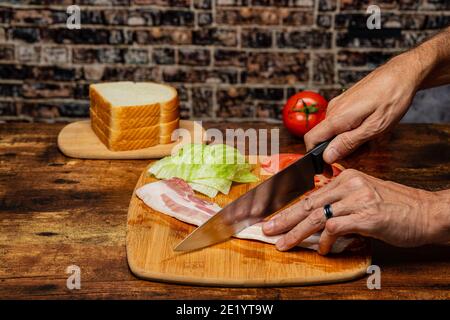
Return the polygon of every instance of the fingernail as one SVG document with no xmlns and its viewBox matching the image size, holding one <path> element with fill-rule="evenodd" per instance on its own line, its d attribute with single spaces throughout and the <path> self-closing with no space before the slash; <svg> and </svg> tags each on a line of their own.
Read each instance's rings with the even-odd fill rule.
<svg viewBox="0 0 450 320">
<path fill-rule="evenodd" d="M 325 159 L 329 161 L 326 162 L 330 163 L 332 163 L 334 162 L 338 159 L 339 155 L 335 148 L 331 147 L 329 148 L 327 148 L 325 153 L 324 156 Z"/>
<path fill-rule="evenodd" d="M 326 249 L 327 248 L 323 248 L 325 247 L 319 245 L 318 252 L 317 250 L 318 254 L 322 255 L 326 255 L 328 253 Z"/>
<path fill-rule="evenodd" d="M 265 223 L 263 227 L 265 229 L 263 230 L 270 231 L 272 230 L 274 226 L 274 222 L 273 220 L 269 220 L 269 221 Z"/>
<path fill-rule="evenodd" d="M 284 238 L 281 238 L 281 239 L 277 241 L 276 246 L 278 250 L 283 251 L 285 247 L 285 243 Z"/>
<path fill-rule="evenodd" d="M 305 198 L 304 203 L 304 208 L 306 211 L 310 211 L 312 208 L 312 200 L 311 202 L 310 198 Z"/>
</svg>

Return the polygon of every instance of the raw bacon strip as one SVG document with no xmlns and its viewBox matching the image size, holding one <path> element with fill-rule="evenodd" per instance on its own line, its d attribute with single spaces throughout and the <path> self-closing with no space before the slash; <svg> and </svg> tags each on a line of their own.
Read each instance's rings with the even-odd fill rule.
<svg viewBox="0 0 450 320">
<path fill-rule="evenodd" d="M 174 178 L 166 180 L 161 180 L 157 182 L 147 184 L 136 190 L 136 195 L 147 205 L 153 209 L 187 223 L 199 226 L 211 217 L 215 213 L 221 210 L 221 207 L 212 202 L 195 197 L 194 192 L 190 186 L 183 180 L 178 178 Z"/>
<path fill-rule="evenodd" d="M 147 184 L 136 190 L 136 195 L 147 205 L 153 209 L 187 223 L 199 226 L 206 222 L 211 216 L 221 210 L 221 207 L 214 203 L 206 200 L 201 199 L 195 196 L 193 191 L 185 181 L 177 178 L 173 178 L 168 180 L 163 180 Z M 237 238 L 256 240 L 273 244 L 282 236 L 266 236 L 262 230 L 262 223 L 258 223 L 245 229 L 236 235 Z M 337 240 L 330 252 L 339 253 L 346 249 L 356 239 L 342 237 Z M 320 232 L 309 237 L 299 244 L 300 247 L 317 250 L 320 237 Z"/>
</svg>

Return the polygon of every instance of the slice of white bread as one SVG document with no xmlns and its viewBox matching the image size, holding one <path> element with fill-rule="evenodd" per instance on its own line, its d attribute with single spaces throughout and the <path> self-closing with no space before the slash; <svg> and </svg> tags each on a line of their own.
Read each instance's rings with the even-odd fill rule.
<svg viewBox="0 0 450 320">
<path fill-rule="evenodd" d="M 110 150 L 119 151 L 138 149 L 171 142 L 171 134 L 179 125 L 179 102 L 176 90 L 170 86 L 148 82 L 143 83 L 125 82 L 113 82 L 109 83 L 94 84 L 90 86 L 90 103 L 91 125 L 93 130 L 99 138 Z"/>
<path fill-rule="evenodd" d="M 95 113 L 97 117 L 101 119 L 103 123 L 110 127 L 113 130 L 121 130 L 134 129 L 143 127 L 147 127 L 152 125 L 156 125 L 160 123 L 166 123 L 171 122 L 179 118 L 180 114 L 178 108 L 169 113 L 163 113 L 158 116 L 153 116 L 142 118 L 138 117 L 126 119 L 126 120 L 120 122 L 121 118 L 115 118 L 120 121 L 114 121 L 114 118 L 109 114 L 103 110 L 98 108 L 95 109 L 91 108 L 89 113 Z"/>
<path fill-rule="evenodd" d="M 159 139 L 160 136 L 164 136 L 171 135 L 172 131 L 178 127 L 179 118 L 178 118 L 173 121 L 165 123 L 132 129 L 120 130 L 115 130 L 110 128 L 104 124 L 102 120 L 98 118 L 95 112 L 91 112 L 91 117 L 94 121 L 93 122 L 99 125 L 99 129 L 103 132 L 104 135 L 109 136 L 112 140 L 116 141 L 121 140 L 130 140 L 151 139 L 155 138 Z"/>
</svg>

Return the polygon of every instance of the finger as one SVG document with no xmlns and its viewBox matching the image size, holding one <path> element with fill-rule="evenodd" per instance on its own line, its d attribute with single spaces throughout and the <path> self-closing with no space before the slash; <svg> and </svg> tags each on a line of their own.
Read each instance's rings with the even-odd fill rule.
<svg viewBox="0 0 450 320">
<path fill-rule="evenodd" d="M 323 157 L 324 161 L 330 164 L 339 160 L 350 154 L 352 152 L 358 147 L 365 142 L 371 137 L 370 131 L 367 125 L 363 124 L 355 129 L 338 134 L 329 144 L 323 153 Z"/>
<path fill-rule="evenodd" d="M 308 151 L 316 145 L 333 137 L 339 134 L 359 127 L 365 118 L 369 115 L 365 109 L 367 108 L 345 108 L 343 112 L 338 110 L 342 108 L 342 102 L 334 102 L 332 101 L 339 101 L 334 99 L 329 103 L 326 118 L 305 134 L 304 139 Z"/>
<path fill-rule="evenodd" d="M 341 174 L 329 183 L 311 193 L 305 200 L 308 199 L 309 203 L 309 211 L 322 207 L 323 207 L 327 204 L 331 204 L 340 201 L 349 196 L 350 187 L 345 183 L 349 178 L 349 174 Z M 347 169 L 350 171 L 352 169 Z"/>
<path fill-rule="evenodd" d="M 323 207 L 318 208 L 300 222 L 300 223 L 278 240 L 277 244 L 277 248 L 282 251 L 287 250 L 297 245 L 311 235 L 323 229 L 328 222 L 339 217 L 350 215 L 356 212 L 358 208 L 353 198 L 349 197 L 334 203 L 331 206 L 333 213 L 333 218 L 326 220 Z"/>
<path fill-rule="evenodd" d="M 305 203 L 304 200 L 297 202 L 294 204 L 278 213 L 277 215 L 267 222 L 263 224 L 263 232 L 267 235 L 275 235 L 286 232 L 291 229 L 306 217 L 309 213 L 309 204 L 307 198 Z"/>
<path fill-rule="evenodd" d="M 291 230 L 279 239 L 276 244 L 277 249 L 281 251 L 289 250 L 297 245 L 302 241 L 314 233 L 324 228 L 325 223 L 325 219 L 322 208 L 315 210 L 302 221 Z"/>
<path fill-rule="evenodd" d="M 326 204 L 335 202 L 343 198 L 349 191 L 339 187 L 343 181 L 343 177 L 338 176 L 337 178 L 332 180 L 331 182 L 316 190 L 309 194 L 307 198 L 311 207 L 311 209 L 315 209 Z"/>
<path fill-rule="evenodd" d="M 333 218 L 327 221 L 325 216 L 323 207 L 316 209 L 296 226 L 279 240 L 276 244 L 277 248 L 282 251 L 287 250 L 297 245 L 311 235 L 323 229 L 329 221 L 338 217 L 350 215 L 355 212 L 356 208 L 352 199 L 348 198 L 332 204 Z"/>
<path fill-rule="evenodd" d="M 306 147 L 307 152 L 308 151 L 312 149 L 318 144 L 322 142 L 327 140 L 332 137 L 336 134 L 329 121 L 326 117 L 324 120 L 320 122 L 308 132 L 305 134 L 304 139 Z"/>
<path fill-rule="evenodd" d="M 322 207 L 326 204 L 335 202 L 343 198 L 349 191 L 337 188 L 340 182 L 336 179 L 331 182 L 320 189 L 316 191 L 306 198 L 296 203 L 277 214 L 277 215 L 263 225 L 263 232 L 267 235 L 275 235 L 287 232 L 303 220 L 315 209 Z"/>
<path fill-rule="evenodd" d="M 315 209 L 322 207 L 327 204 L 336 202 L 344 198 L 348 193 L 348 189 L 343 188 L 339 188 L 340 183 L 343 179 L 338 177 L 338 178 L 314 192 L 306 198 L 298 202 L 277 214 L 277 215 L 263 225 L 263 232 L 267 235 L 275 235 L 287 232 L 303 220 Z"/>
<path fill-rule="evenodd" d="M 354 214 L 344 216 L 336 217 L 330 219 L 326 222 L 325 227 L 321 235 L 319 242 L 319 248 L 318 253 L 322 255 L 328 254 L 331 250 L 333 245 L 336 241 L 338 237 L 348 234 L 354 233 L 358 233 L 359 229 L 358 216 Z"/>
</svg>

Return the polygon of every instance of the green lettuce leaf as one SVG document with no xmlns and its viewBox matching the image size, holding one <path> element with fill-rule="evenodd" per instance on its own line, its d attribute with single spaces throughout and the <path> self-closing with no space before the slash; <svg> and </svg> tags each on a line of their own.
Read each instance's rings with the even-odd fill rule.
<svg viewBox="0 0 450 320">
<path fill-rule="evenodd" d="M 186 144 L 180 148 L 176 154 L 162 159 L 153 164 L 148 171 L 152 175 L 159 179 L 167 179 L 177 177 L 182 179 L 192 184 L 193 189 L 209 196 L 215 194 L 219 191 L 225 194 L 229 192 L 232 182 L 246 183 L 258 181 L 258 177 L 251 173 L 253 166 L 247 163 L 245 157 L 236 149 L 230 146 L 223 144 L 208 145 L 200 144 Z"/>
<path fill-rule="evenodd" d="M 212 198 L 216 196 L 217 195 L 219 191 L 216 189 L 212 187 L 205 185 L 193 182 L 189 182 L 188 184 L 192 187 L 192 189 L 206 195 L 207 196 Z"/>
<path fill-rule="evenodd" d="M 238 173 L 233 179 L 234 182 L 243 183 L 250 183 L 258 181 L 258 177 L 252 173 L 247 171 L 248 172 L 238 172 Z"/>
<path fill-rule="evenodd" d="M 207 178 L 203 179 L 198 179 L 190 181 L 199 184 L 201 184 L 212 187 L 224 194 L 228 194 L 232 184 L 232 181 L 227 179 L 219 178 Z"/>
</svg>

